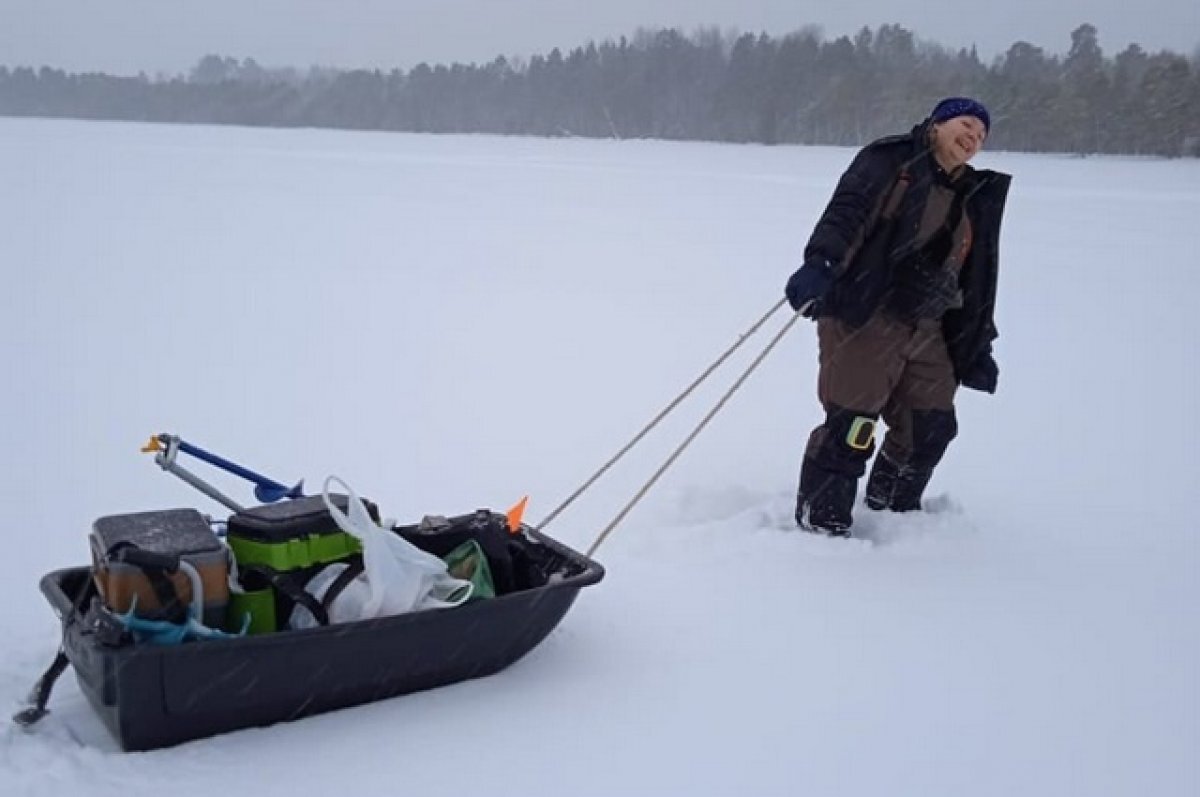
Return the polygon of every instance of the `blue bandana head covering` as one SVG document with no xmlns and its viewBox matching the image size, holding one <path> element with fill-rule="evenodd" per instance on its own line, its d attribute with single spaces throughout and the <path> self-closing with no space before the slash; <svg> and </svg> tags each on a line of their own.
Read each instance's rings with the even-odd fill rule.
<svg viewBox="0 0 1200 797">
<path fill-rule="evenodd" d="M 985 128 L 985 132 L 990 133 L 990 114 L 984 105 L 978 101 L 970 98 L 960 97 L 951 97 L 939 101 L 930 114 L 930 120 L 936 124 L 960 116 L 973 116 L 980 120 Z"/>
</svg>

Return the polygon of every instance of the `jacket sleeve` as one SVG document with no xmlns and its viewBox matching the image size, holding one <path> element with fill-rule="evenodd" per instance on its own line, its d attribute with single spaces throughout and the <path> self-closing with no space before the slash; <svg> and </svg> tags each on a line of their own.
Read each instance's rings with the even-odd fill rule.
<svg viewBox="0 0 1200 797">
<path fill-rule="evenodd" d="M 881 195 L 891 174 L 886 158 L 870 147 L 860 151 L 842 176 L 827 207 L 817 223 L 804 251 L 805 260 L 816 258 L 826 259 L 834 265 L 837 274 L 844 273 L 848 257 L 865 236 L 867 225 L 880 201 Z"/>
</svg>

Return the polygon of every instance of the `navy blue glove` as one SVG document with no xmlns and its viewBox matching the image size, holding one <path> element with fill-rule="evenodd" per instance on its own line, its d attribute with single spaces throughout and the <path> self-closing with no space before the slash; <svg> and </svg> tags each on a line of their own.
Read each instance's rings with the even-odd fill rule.
<svg viewBox="0 0 1200 797">
<path fill-rule="evenodd" d="M 999 368 L 990 352 L 979 355 L 962 375 L 960 380 L 963 386 L 972 389 L 994 394 L 997 388 Z"/>
<path fill-rule="evenodd" d="M 833 266 L 825 258 L 810 258 L 790 277 L 786 285 L 785 292 L 788 301 L 793 310 L 799 311 L 803 310 L 803 316 L 816 319 L 820 311 L 821 301 L 833 283 Z"/>
</svg>

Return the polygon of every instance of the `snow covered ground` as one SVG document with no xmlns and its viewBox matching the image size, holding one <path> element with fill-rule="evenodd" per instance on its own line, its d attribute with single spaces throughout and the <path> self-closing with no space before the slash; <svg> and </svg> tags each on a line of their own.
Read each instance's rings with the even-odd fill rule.
<svg viewBox="0 0 1200 797">
<path fill-rule="evenodd" d="M 32 732 L 0 730 L 0 795 L 258 794 L 767 795 L 1196 795 L 1200 789 L 1200 551 L 1194 501 L 1198 492 L 1200 162 L 985 154 L 976 163 L 1015 174 L 1002 243 L 998 396 L 961 395 L 959 437 L 930 488 L 930 512 L 920 516 L 859 515 L 860 541 L 830 541 L 793 531 L 789 517 L 802 441 L 821 417 L 815 396 L 815 334 L 800 323 L 706 431 L 597 552 L 608 571 L 535 652 L 497 676 L 341 712 L 142 754 L 120 754 L 69 676 L 60 681 L 47 718 Z M 851 150 L 240 129 L 0 119 L 0 369 L 0 448 L 7 520 L 0 566 L 0 706 L 11 715 L 55 651 L 57 622 L 36 587 L 44 571 L 86 561 L 89 524 L 102 514 L 179 506 L 219 509 L 137 452 L 149 434 L 171 431 L 283 480 L 339 475 L 398 519 L 508 505 L 528 492 L 535 523 L 575 488 L 774 303 Z M 715 380 L 546 531 L 583 550 L 778 328 L 768 328 Z M 214 479 L 245 500 L 244 487 Z"/>
</svg>

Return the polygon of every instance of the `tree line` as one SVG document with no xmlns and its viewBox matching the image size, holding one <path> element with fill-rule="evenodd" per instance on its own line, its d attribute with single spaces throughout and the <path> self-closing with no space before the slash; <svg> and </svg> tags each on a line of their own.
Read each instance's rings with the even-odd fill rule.
<svg viewBox="0 0 1200 797">
<path fill-rule="evenodd" d="M 979 96 L 989 107 L 994 122 L 989 148 L 1022 151 L 1200 156 L 1200 48 L 1190 57 L 1167 51 L 1150 53 L 1133 43 L 1111 58 L 1101 48 L 1096 27 L 1085 23 L 1071 33 L 1069 51 L 1062 57 L 1021 41 L 986 65 L 974 49 L 951 50 L 920 39 L 900 25 L 886 25 L 830 40 L 811 27 L 778 38 L 763 34 L 725 34 L 712 28 L 687 35 L 675 29 L 641 30 L 634 35 L 524 59 L 498 58 L 485 64 L 418 65 L 410 70 L 265 69 L 252 60 L 207 55 L 185 76 L 151 78 L 69 73 L 49 67 L 0 67 L 1 115 L 452 133 L 678 139 L 771 144 L 860 145 L 876 137 L 909 129 L 943 95 Z"/>
</svg>

